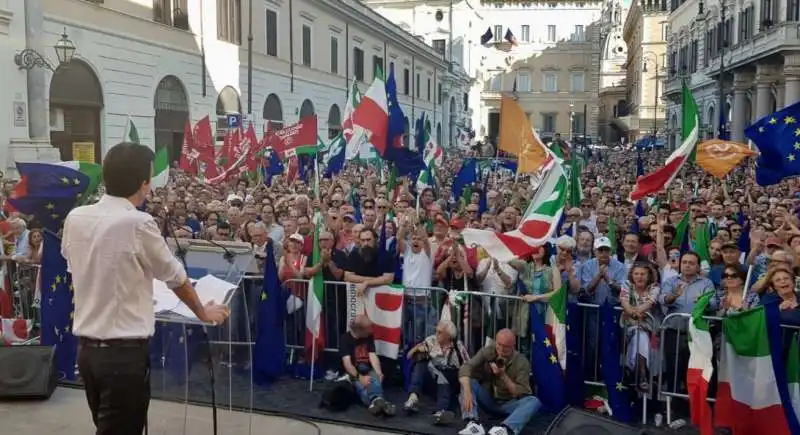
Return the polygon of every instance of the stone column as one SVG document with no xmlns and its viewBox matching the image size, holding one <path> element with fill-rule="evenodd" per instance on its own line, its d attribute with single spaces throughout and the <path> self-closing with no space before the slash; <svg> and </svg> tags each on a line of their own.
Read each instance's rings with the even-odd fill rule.
<svg viewBox="0 0 800 435">
<path fill-rule="evenodd" d="M 27 71 L 27 88 L 29 119 L 29 138 L 35 141 L 46 140 L 49 144 L 49 120 L 48 87 L 46 83 L 46 69 L 39 67 L 34 67 Z M 25 0 L 25 9 L 26 48 L 34 50 L 48 59 L 52 59 L 52 53 L 47 52 L 42 41 L 43 29 L 43 13 L 41 0 Z"/>
<path fill-rule="evenodd" d="M 785 82 L 784 95 L 785 95 L 782 107 L 786 107 L 800 101 L 800 53 L 792 53 L 784 56 L 784 68 L 783 75 Z"/>
<path fill-rule="evenodd" d="M 731 140 L 739 142 L 745 142 L 744 130 L 748 123 L 748 119 L 749 114 L 746 110 L 747 102 L 747 92 L 750 88 L 753 78 L 752 74 L 736 72 L 734 75 L 734 81 L 733 86 L 734 98 L 732 110 L 731 131 Z M 725 108 L 719 108 L 721 111 Z"/>
<path fill-rule="evenodd" d="M 756 102 L 755 119 L 757 120 L 772 113 L 771 100 L 771 85 L 776 79 L 772 65 L 758 64 L 757 66 L 756 81 Z"/>
</svg>

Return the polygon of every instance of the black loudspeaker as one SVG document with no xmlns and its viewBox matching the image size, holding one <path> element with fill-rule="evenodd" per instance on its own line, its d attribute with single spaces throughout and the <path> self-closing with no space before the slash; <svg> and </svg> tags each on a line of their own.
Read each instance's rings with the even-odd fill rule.
<svg viewBox="0 0 800 435">
<path fill-rule="evenodd" d="M 647 431 L 629 426 L 612 420 L 596 413 L 589 412 L 572 408 L 566 408 L 560 413 L 550 425 L 547 430 L 546 435 L 647 435 Z"/>
<path fill-rule="evenodd" d="M 55 355 L 55 348 L 48 346 L 23 346 L 0 347 L 0 400 L 15 399 L 49 399 L 58 384 L 58 374 L 54 359 Z"/>
</svg>

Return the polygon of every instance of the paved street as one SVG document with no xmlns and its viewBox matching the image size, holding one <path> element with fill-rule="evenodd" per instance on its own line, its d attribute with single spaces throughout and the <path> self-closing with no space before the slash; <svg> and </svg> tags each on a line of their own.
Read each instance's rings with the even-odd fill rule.
<svg viewBox="0 0 800 435">
<path fill-rule="evenodd" d="M 46 402 L 0 402 L 0 422 L 2 422 L 2 433 L 18 435 L 73 435 L 92 434 L 94 430 L 82 390 L 63 388 L 58 388 L 50 400 Z M 247 435 L 251 433 L 291 435 L 381 435 L 385 433 L 319 423 L 320 432 L 311 424 L 301 421 L 253 414 L 251 419 L 248 414 L 236 412 L 219 411 L 219 435 Z M 211 422 L 211 408 L 190 406 L 185 414 L 183 405 L 168 402 L 152 401 L 150 411 L 150 435 L 177 435 L 181 434 L 204 435 L 213 433 Z"/>
</svg>

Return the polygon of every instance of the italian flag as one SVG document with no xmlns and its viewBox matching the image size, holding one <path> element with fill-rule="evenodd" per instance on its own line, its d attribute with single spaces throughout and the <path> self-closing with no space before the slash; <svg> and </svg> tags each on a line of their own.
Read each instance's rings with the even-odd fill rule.
<svg viewBox="0 0 800 435">
<path fill-rule="evenodd" d="M 651 173 L 638 178 L 636 184 L 629 197 L 631 202 L 637 201 L 666 189 L 675 178 L 685 163 L 694 160 L 695 149 L 699 134 L 699 125 L 698 108 L 691 92 L 684 81 L 682 89 L 682 145 L 672 153 L 666 161 L 664 166 Z"/>
<path fill-rule="evenodd" d="M 771 340 L 780 340 L 780 329 L 777 309 L 772 319 L 768 318 L 767 307 L 762 306 L 742 313 L 723 318 L 723 337 L 721 347 L 718 380 L 718 389 L 715 408 L 717 426 L 730 428 L 735 435 L 751 435 L 762 434 L 777 435 L 790 434 L 790 430 L 778 385 L 775 368 L 777 362 L 772 358 L 782 358 L 782 355 L 772 355 L 771 347 L 780 351 L 782 346 L 770 346 L 770 335 L 778 335 Z M 769 333 L 770 326 L 777 328 L 777 332 Z M 793 385 L 797 387 L 796 370 L 792 370 L 796 373 Z"/>
<path fill-rule="evenodd" d="M 123 136 L 123 140 L 127 141 L 132 143 L 139 144 L 140 142 L 138 131 L 130 116 L 128 116 L 126 124 L 125 132 Z"/>
<path fill-rule="evenodd" d="M 556 351 L 555 353 L 561 366 L 561 370 L 566 370 L 566 322 L 567 300 L 567 285 L 565 282 L 558 291 L 550 298 L 545 316 L 545 323 L 546 331 L 549 337 L 554 343 Z"/>
<path fill-rule="evenodd" d="M 493 231 L 472 229 L 466 229 L 462 231 L 463 238 L 467 244 L 475 244 L 484 248 L 489 256 L 496 258 L 500 261 L 505 262 L 529 255 L 535 247 L 543 245 L 551 238 L 564 211 L 568 188 L 568 181 L 562 166 L 557 161 L 553 161 L 552 167 L 542 181 L 533 197 L 520 225 L 516 230 L 504 233 L 497 233 Z"/>
<path fill-rule="evenodd" d="M 163 146 L 157 150 L 155 154 L 153 176 L 151 180 L 151 189 L 155 189 L 164 187 L 167 185 L 169 177 L 169 152 L 167 147 Z"/>
<path fill-rule="evenodd" d="M 308 294 L 306 304 L 306 327 L 305 350 L 306 361 L 310 364 L 315 363 L 319 356 L 324 352 L 325 346 L 325 340 L 324 323 L 322 319 L 324 291 L 324 281 L 322 269 L 310 280 L 310 291 Z M 312 264 L 317 265 L 321 260 L 321 256 L 319 236 L 322 228 L 322 217 L 319 210 L 316 210 L 314 217 L 315 227 L 312 260 Z M 315 182 L 314 186 L 316 197 L 319 200 L 319 173 L 318 164 L 315 164 Z"/>
<path fill-rule="evenodd" d="M 326 146 L 322 139 L 318 135 L 318 143 L 311 145 L 303 145 L 287 150 L 285 154 L 286 158 L 303 155 L 310 155 L 315 156 L 319 152 L 325 151 Z"/>
<path fill-rule="evenodd" d="M 384 155 L 387 141 L 388 119 L 388 107 L 384 76 L 381 68 L 376 68 L 374 81 L 355 108 L 352 114 L 352 122 L 355 135 L 359 134 L 359 129 L 382 156 Z"/>
<path fill-rule="evenodd" d="M 691 416 L 692 423 L 700 428 L 701 435 L 709 435 L 713 434 L 712 412 L 707 399 L 709 384 L 713 371 L 712 361 L 713 355 L 713 345 L 708 322 L 703 316 L 714 293 L 710 292 L 702 296 L 695 304 L 689 324 L 689 345 L 690 355 L 687 373 L 687 388 L 689 396 Z"/>
<path fill-rule="evenodd" d="M 358 157 L 363 140 L 363 133 L 360 131 L 356 134 L 353 123 L 353 113 L 355 109 L 359 104 L 362 98 L 362 95 L 358 88 L 356 79 L 354 77 L 349 91 L 344 113 L 344 120 L 342 124 L 342 135 L 346 143 L 346 160 L 351 160 Z"/>
</svg>

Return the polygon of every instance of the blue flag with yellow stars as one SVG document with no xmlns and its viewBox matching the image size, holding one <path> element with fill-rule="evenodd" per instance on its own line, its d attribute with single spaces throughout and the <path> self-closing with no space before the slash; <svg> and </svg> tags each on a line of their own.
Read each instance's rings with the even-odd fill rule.
<svg viewBox="0 0 800 435">
<path fill-rule="evenodd" d="M 538 395 L 546 410 L 553 413 L 558 413 L 566 406 L 565 386 L 561 366 L 555 353 L 556 349 L 545 330 L 544 322 L 535 304 L 529 304 L 530 317 L 530 330 L 532 343 L 531 350 L 531 358 L 532 370 L 538 390 Z"/>
<path fill-rule="evenodd" d="M 34 221 L 39 223 L 44 228 L 57 233 L 61 228 L 66 217 L 69 212 L 75 205 L 77 198 L 69 197 L 55 197 L 51 195 L 27 195 L 27 196 L 16 198 L 9 198 L 8 201 L 15 209 L 21 213 L 32 216 Z"/>
<path fill-rule="evenodd" d="M 56 366 L 62 380 L 75 380 L 77 376 L 76 364 L 77 352 L 77 340 L 72 334 L 72 327 L 74 311 L 74 291 L 72 284 L 71 275 L 67 273 L 67 264 L 61 253 L 61 240 L 53 233 L 49 231 L 44 231 L 43 249 L 41 263 L 41 344 L 47 346 L 56 346 Z"/>
<path fill-rule="evenodd" d="M 45 228 L 55 232 L 59 231 L 67 214 L 76 204 L 88 187 L 90 182 L 89 177 L 80 172 L 64 166 L 39 163 L 16 163 L 22 179 L 16 189 L 15 187 L 16 197 L 7 200 L 19 212 L 32 216 Z"/>
<path fill-rule="evenodd" d="M 585 397 L 584 368 L 582 350 L 582 337 L 584 313 L 584 308 L 575 302 L 569 302 L 567 308 L 566 344 L 567 350 L 566 363 L 567 367 L 565 376 L 566 398 L 568 404 L 575 407 L 583 407 Z"/>
<path fill-rule="evenodd" d="M 746 136 L 753 141 L 760 151 L 756 167 L 756 180 L 758 184 L 764 186 L 777 184 L 784 178 L 800 175 L 800 125 L 797 120 L 800 116 L 800 103 L 796 103 L 786 108 L 766 116 L 754 123 L 744 131 Z"/>
<path fill-rule="evenodd" d="M 287 313 L 286 306 L 288 294 L 284 289 L 279 278 L 274 252 L 273 243 L 270 239 L 266 247 L 266 254 L 263 287 L 260 297 L 255 345 L 253 352 L 253 380 L 259 384 L 264 384 L 274 382 L 284 373 L 286 342 L 284 330 L 284 324 Z"/>
<path fill-rule="evenodd" d="M 619 314 L 610 303 L 606 302 L 601 307 L 601 329 L 602 333 L 601 364 L 602 374 L 608 395 L 608 400 L 614 419 L 623 422 L 630 422 L 633 414 L 628 388 L 623 382 L 623 371 L 620 359 Z"/>
</svg>

